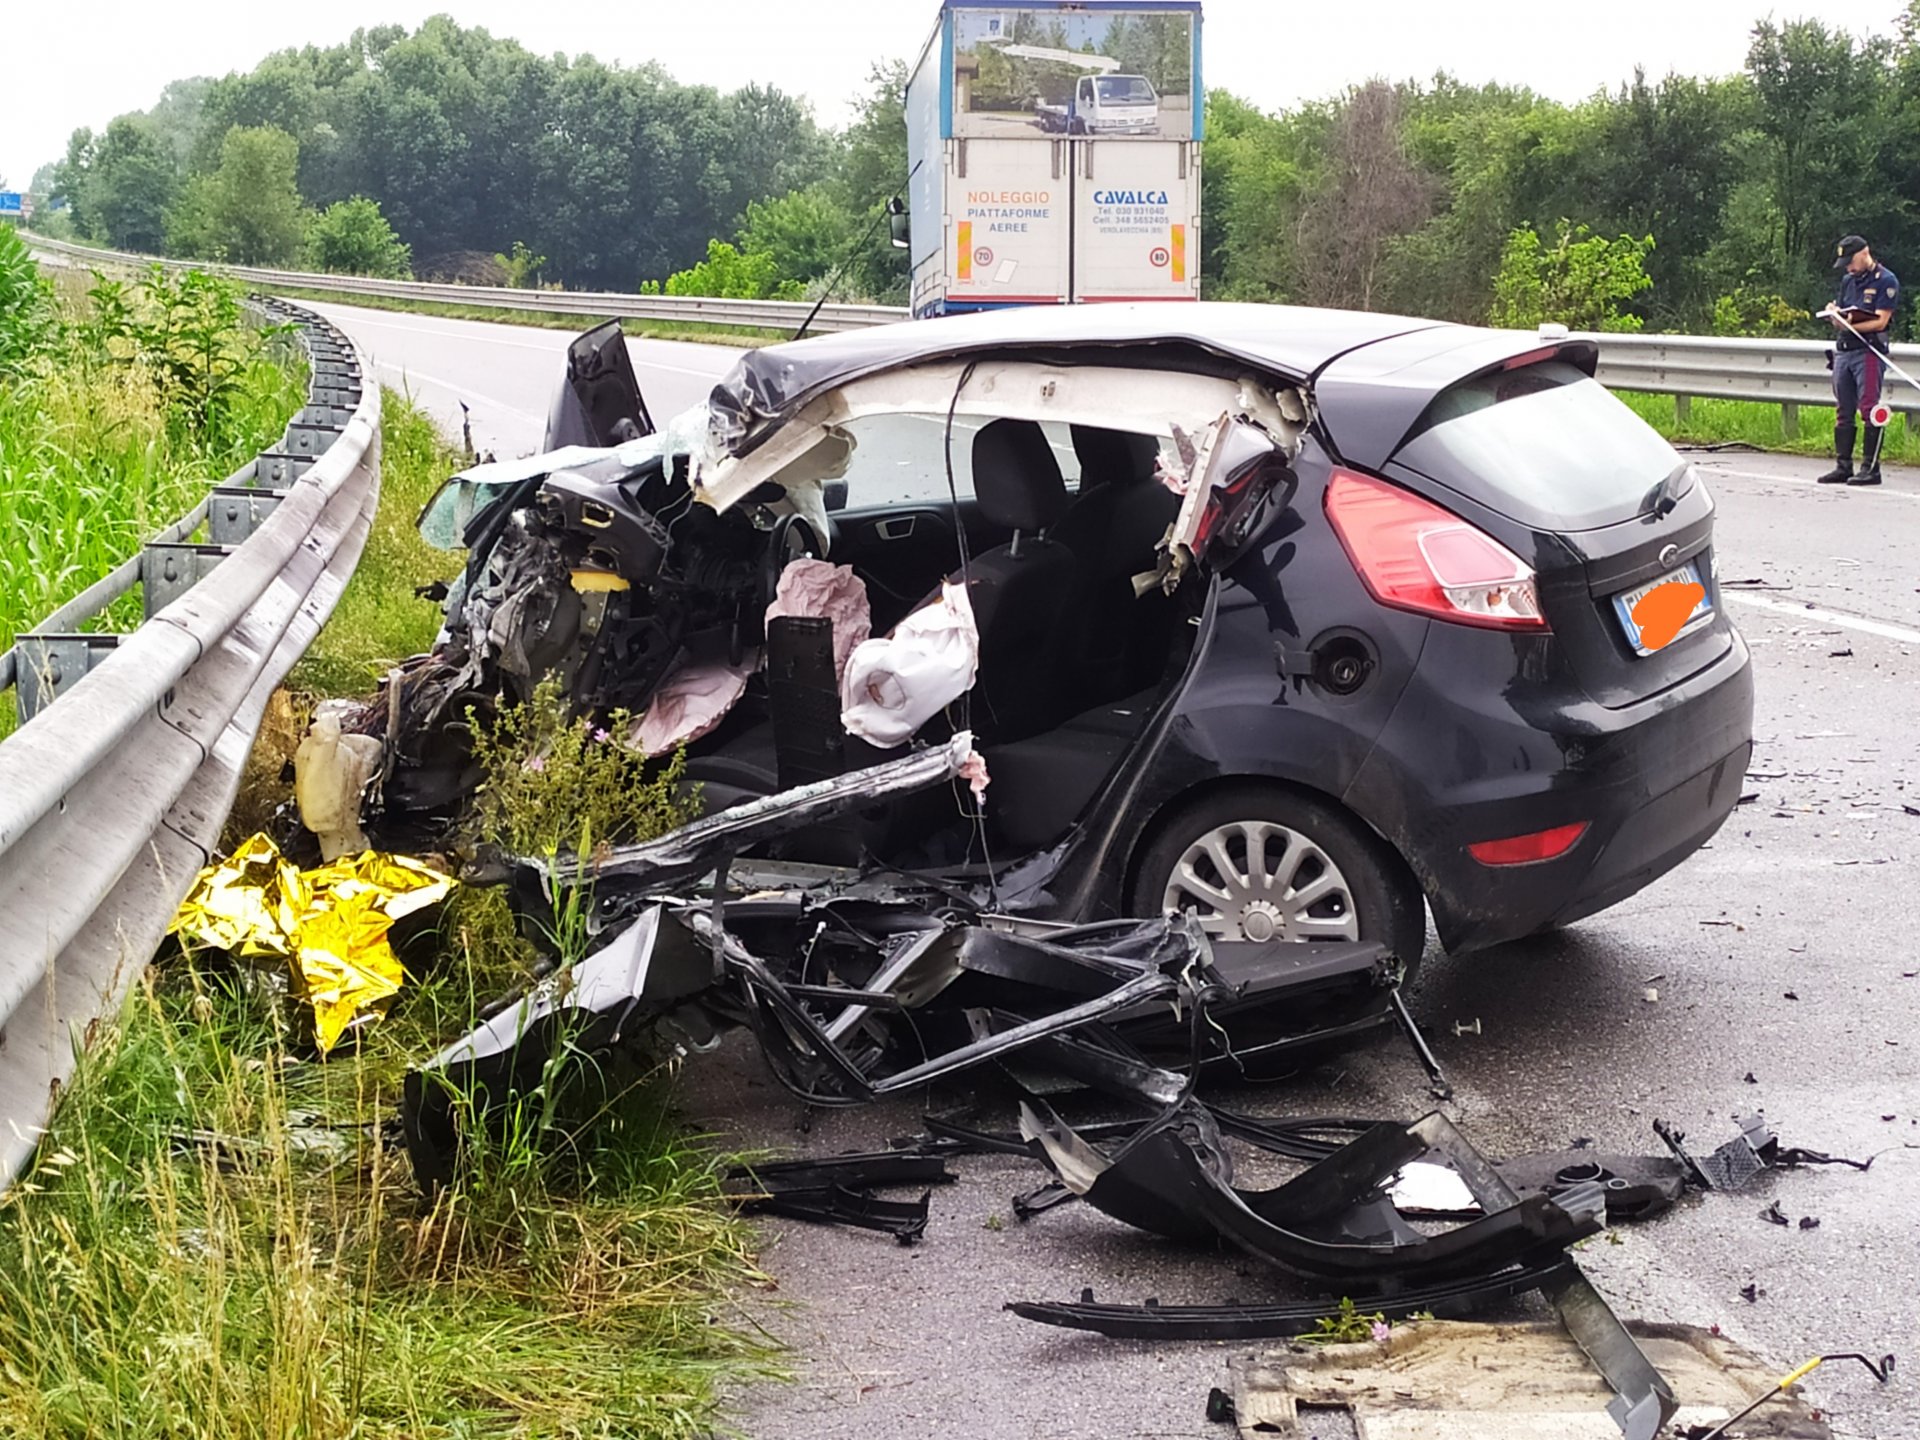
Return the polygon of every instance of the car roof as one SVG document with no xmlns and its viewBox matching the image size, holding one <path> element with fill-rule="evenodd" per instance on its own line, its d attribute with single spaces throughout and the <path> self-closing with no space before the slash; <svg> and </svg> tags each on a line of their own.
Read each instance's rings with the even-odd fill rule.
<svg viewBox="0 0 1920 1440">
<path fill-rule="evenodd" d="M 1412 331 L 1458 328 L 1431 321 L 1368 312 L 1225 302 L 1140 303 L 1026 306 L 884 325 L 773 345 L 747 353 L 714 391 L 714 408 L 729 420 L 726 448 L 733 454 L 749 453 L 808 400 L 850 381 L 887 370 L 991 351 L 1094 347 L 1128 350 L 1157 346 L 1192 348 L 1246 363 L 1300 385 L 1332 359 L 1356 347 Z"/>
<path fill-rule="evenodd" d="M 751 453 L 809 401 L 848 382 L 885 371 L 981 354 L 1031 352 L 1034 359 L 1086 347 L 1126 352 L 1130 364 L 1153 364 L 1139 353 L 1161 347 L 1211 355 L 1313 391 L 1334 447 L 1357 464 L 1378 464 L 1391 454 L 1432 396 L 1447 385 L 1543 347 L 1539 336 L 1373 312 L 1234 302 L 1148 302 L 1111 304 L 1037 305 L 891 324 L 783 343 L 748 352 L 714 390 L 709 404 L 716 442 L 735 457 Z"/>
</svg>

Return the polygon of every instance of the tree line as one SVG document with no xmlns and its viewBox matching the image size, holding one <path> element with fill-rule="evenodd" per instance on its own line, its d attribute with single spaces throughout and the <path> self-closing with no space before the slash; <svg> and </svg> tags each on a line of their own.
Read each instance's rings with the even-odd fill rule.
<svg viewBox="0 0 1920 1440">
<path fill-rule="evenodd" d="M 864 118 L 838 134 L 819 125 L 803 99 L 754 84 L 729 92 L 678 83 L 658 65 L 626 67 L 584 57 L 536 56 L 518 43 L 440 16 L 410 33 L 397 25 L 358 30 L 342 45 L 278 51 L 247 73 L 175 81 L 152 108 L 73 133 L 65 156 L 36 176 L 35 190 L 66 202 L 75 233 L 123 248 L 266 265 L 312 262 L 329 268 L 501 283 L 522 256 L 521 278 L 576 288 L 634 289 L 643 279 L 663 279 L 703 258 L 712 237 L 733 235 L 754 203 L 806 195 L 812 234 L 848 229 L 895 190 L 905 142 L 882 157 L 864 152 L 879 138 Z M 859 279 L 883 288 L 893 277 L 878 272 Z M 897 120 L 898 100 L 882 105 Z"/>
<path fill-rule="evenodd" d="M 410 34 L 397 25 L 357 31 L 344 45 L 275 53 L 250 73 L 175 82 L 153 108 L 74 135 L 66 156 L 35 183 L 68 199 L 78 232 L 127 248 L 444 278 L 754 296 L 820 294 L 832 278 L 835 298 L 904 299 L 906 266 L 872 222 L 905 181 L 904 63 L 877 66 L 852 123 L 839 132 L 818 124 L 804 100 L 762 85 L 727 92 L 676 83 L 663 68 L 534 55 L 516 43 L 438 16 Z M 1203 284 L 1209 296 L 1401 311 L 1476 323 L 1792 334 L 1831 292 L 1833 242 L 1857 230 L 1894 266 L 1920 264 L 1920 0 L 1912 0 L 1890 34 L 1851 35 L 1811 20 L 1757 22 L 1742 72 L 1721 78 L 1634 76 L 1614 90 L 1568 105 L 1507 84 L 1375 82 L 1276 114 L 1219 89 L 1209 94 L 1203 157 Z"/>
<path fill-rule="evenodd" d="M 1892 266 L 1920 264 L 1920 4 L 1910 4 L 1891 35 L 1853 36 L 1810 20 L 1756 23 L 1742 73 L 1721 78 L 1635 76 L 1614 90 L 1568 106 L 1508 85 L 1467 86 L 1444 76 L 1424 85 L 1374 82 L 1335 99 L 1274 116 L 1218 91 L 1211 98 L 1204 164 L 1203 273 L 1214 296 L 1402 311 L 1463 321 L 1519 324 L 1557 318 L 1579 326 L 1747 334 L 1804 333 L 1806 312 L 1832 296 L 1834 242 L 1859 231 Z"/>
</svg>

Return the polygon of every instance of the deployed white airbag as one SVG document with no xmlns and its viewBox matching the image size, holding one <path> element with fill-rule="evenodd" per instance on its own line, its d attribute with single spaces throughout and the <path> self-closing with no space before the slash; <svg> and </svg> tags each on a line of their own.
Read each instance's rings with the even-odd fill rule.
<svg viewBox="0 0 1920 1440">
<path fill-rule="evenodd" d="M 868 640 L 853 650 L 842 685 L 843 724 L 847 732 L 884 749 L 905 744 L 928 719 L 972 687 L 976 676 L 979 650 L 978 632 L 964 585 L 943 583 L 941 600 L 907 616 L 889 637 Z"/>
</svg>

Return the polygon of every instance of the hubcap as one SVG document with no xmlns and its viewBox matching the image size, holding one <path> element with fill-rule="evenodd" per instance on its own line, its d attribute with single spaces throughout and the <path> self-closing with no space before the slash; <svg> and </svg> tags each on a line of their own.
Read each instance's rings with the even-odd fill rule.
<svg viewBox="0 0 1920 1440">
<path fill-rule="evenodd" d="M 1162 909 L 1193 914 L 1209 935 L 1222 940 L 1351 941 L 1360 939 L 1357 911 L 1348 881 L 1326 852 L 1301 833 L 1269 821 L 1239 821 L 1222 825 L 1201 836 L 1183 853 L 1167 881 Z"/>
</svg>

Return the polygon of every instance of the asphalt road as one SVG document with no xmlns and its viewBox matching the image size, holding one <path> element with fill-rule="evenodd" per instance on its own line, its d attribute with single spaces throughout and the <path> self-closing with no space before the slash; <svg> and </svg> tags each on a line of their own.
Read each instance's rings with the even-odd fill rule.
<svg viewBox="0 0 1920 1440">
<path fill-rule="evenodd" d="M 1708 849 L 1635 899 L 1551 937 L 1457 959 L 1430 953 L 1411 1000 L 1459 1092 L 1449 1111 L 1491 1155 L 1557 1148 L 1590 1136 L 1598 1149 L 1658 1153 L 1652 1120 L 1671 1119 L 1708 1148 L 1733 1134 L 1732 1117 L 1760 1107 L 1788 1144 L 1877 1159 L 1871 1171 L 1804 1170 L 1767 1177 L 1753 1193 L 1694 1198 L 1661 1220 L 1588 1245 L 1581 1261 L 1623 1314 L 1720 1326 L 1784 1371 L 1823 1350 L 1893 1351 L 1920 1373 L 1920 885 L 1920 563 L 1920 471 L 1899 471 L 1877 492 L 1814 486 L 1810 461 L 1730 452 L 1698 457 L 1720 505 L 1717 543 L 1722 579 L 1753 649 L 1760 695 L 1750 797 Z M 1278 1296 L 1270 1278 L 1228 1256 L 1182 1256 L 1075 1206 L 1015 1223 L 1006 1200 L 1039 1179 L 1026 1164 L 973 1159 L 961 1184 L 936 1193 L 926 1242 L 907 1250 L 880 1236 L 771 1223 L 763 1261 L 775 1285 L 752 1312 L 792 1344 L 797 1383 L 757 1387 L 739 1398 L 742 1429 L 783 1440 L 920 1435 L 936 1428 L 971 1436 L 1208 1436 L 1203 1403 L 1235 1345 L 1127 1345 L 1028 1325 L 1001 1310 L 1010 1298 L 1072 1298 L 1089 1285 L 1104 1299 L 1186 1302 Z M 564 334 L 320 306 L 372 351 L 383 380 L 407 383 L 443 419 L 472 404 L 477 441 L 506 455 L 536 445 Z M 961 1095 L 817 1117 L 811 1132 L 749 1054 L 698 1061 L 684 1082 L 690 1107 L 741 1143 L 823 1153 L 915 1130 L 924 1105 L 957 1103 Z M 1267 1113 L 1417 1114 L 1428 1107 L 1421 1075 L 1401 1046 L 1385 1040 L 1303 1078 L 1236 1097 Z M 1920 1394 L 1912 1377 L 1882 1389 L 1857 1368 L 1830 1367 L 1809 1386 L 1842 1437 L 1920 1438 Z M 735 351 L 635 343 L 635 367 L 657 415 L 694 401 Z M 1758 1217 L 1770 1200 L 1818 1229 L 1781 1228 Z"/>
</svg>

